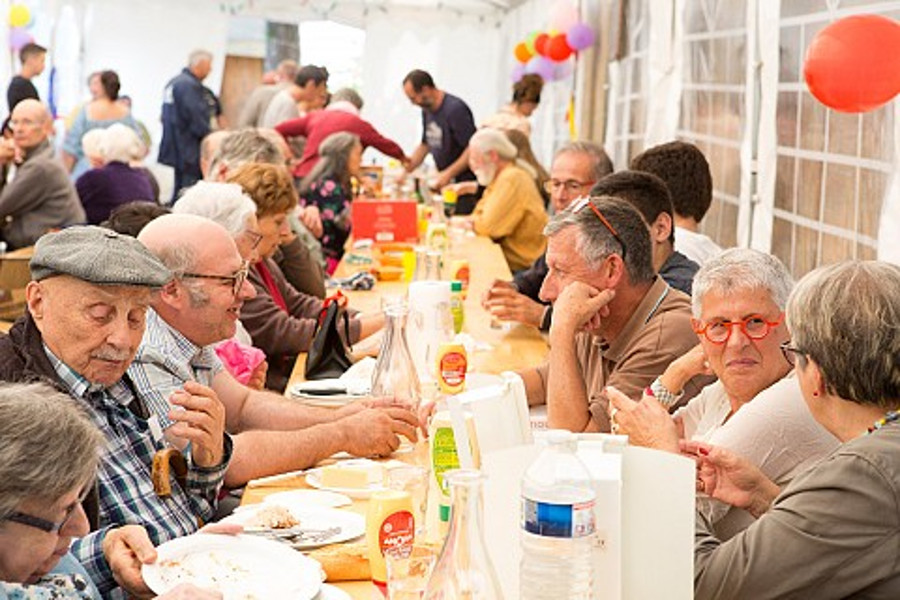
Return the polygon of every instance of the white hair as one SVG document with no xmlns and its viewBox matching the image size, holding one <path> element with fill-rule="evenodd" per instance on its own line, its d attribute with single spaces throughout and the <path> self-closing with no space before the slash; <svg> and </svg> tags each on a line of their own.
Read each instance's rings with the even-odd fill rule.
<svg viewBox="0 0 900 600">
<path fill-rule="evenodd" d="M 515 160 L 518 154 L 517 148 L 501 130 L 490 128 L 484 128 L 475 132 L 470 139 L 469 144 L 478 148 L 483 152 L 495 151 L 501 159 L 510 160 Z"/>
<path fill-rule="evenodd" d="M 191 52 L 189 56 L 188 65 L 190 68 L 205 60 L 210 60 L 214 59 L 212 53 L 206 50 L 199 49 Z"/>
<path fill-rule="evenodd" d="M 704 264 L 694 277 L 692 289 L 692 310 L 695 318 L 699 319 L 704 295 L 711 290 L 725 295 L 734 294 L 753 289 L 759 289 L 767 291 L 778 308 L 783 311 L 794 284 L 794 280 L 782 262 L 774 256 L 757 250 L 746 248 L 733 248 L 724 251 Z"/>
<path fill-rule="evenodd" d="M 171 211 L 175 214 L 189 214 L 207 218 L 217 223 L 226 229 L 233 238 L 246 229 L 248 219 L 256 215 L 256 205 L 250 197 L 244 193 L 242 188 L 239 184 L 202 181 L 198 181 L 181 195 Z"/>
<path fill-rule="evenodd" d="M 146 148 L 137 133 L 131 128 L 121 123 L 116 123 L 101 131 L 104 133 L 100 139 L 100 154 L 105 162 L 117 161 L 127 163 L 133 160 L 140 160 L 145 154 Z"/>
<path fill-rule="evenodd" d="M 81 142 L 82 150 L 85 156 L 89 158 L 103 158 L 102 146 L 105 135 L 104 130 L 100 128 L 95 128 L 84 133 Z"/>
</svg>

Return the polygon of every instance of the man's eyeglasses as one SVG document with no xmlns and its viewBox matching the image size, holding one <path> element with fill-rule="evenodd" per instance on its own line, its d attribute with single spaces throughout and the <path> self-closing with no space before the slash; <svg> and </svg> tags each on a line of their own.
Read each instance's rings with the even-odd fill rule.
<svg viewBox="0 0 900 600">
<path fill-rule="evenodd" d="M 626 254 L 626 246 L 623 240 L 621 239 L 616 230 L 588 196 L 583 196 L 575 201 L 570 210 L 574 213 L 578 213 L 585 208 L 589 206 L 593 212 L 610 233 L 618 242 L 622 249 L 621 257 L 624 262 Z"/>
<path fill-rule="evenodd" d="M 738 321 L 728 321 L 720 320 L 707 323 L 701 326 L 694 324 L 694 330 L 698 335 L 703 334 L 711 342 L 717 344 L 725 344 L 730 337 L 734 326 L 739 326 L 744 335 L 753 340 L 759 340 L 765 338 L 771 330 L 781 324 L 783 318 L 783 314 L 775 321 L 769 321 L 761 315 L 752 315 Z"/>
<path fill-rule="evenodd" d="M 543 187 L 546 192 L 552 194 L 564 189 L 568 194 L 573 195 L 578 194 L 585 188 L 593 185 L 594 181 L 581 182 L 574 180 L 558 181 L 560 180 L 551 179 L 543 183 Z"/>
<path fill-rule="evenodd" d="M 51 521 L 24 513 L 16 511 L 7 516 L 6 520 L 42 530 L 47 533 L 58 533 L 71 519 L 75 512 L 82 503 L 93 488 L 94 483 L 92 483 L 84 488 L 75 502 L 67 508 L 64 516 L 62 520 L 58 522 Z"/>
<path fill-rule="evenodd" d="M 245 260 L 237 271 L 231 275 L 217 275 L 193 273 L 185 273 L 181 274 L 180 278 L 205 279 L 215 280 L 232 283 L 232 295 L 237 296 L 247 278 L 249 270 L 249 263 Z"/>
<path fill-rule="evenodd" d="M 797 363 L 797 356 L 806 356 L 806 353 L 798 348 L 791 346 L 791 342 L 788 341 L 781 344 L 780 348 L 785 359 L 792 367 Z"/>
</svg>

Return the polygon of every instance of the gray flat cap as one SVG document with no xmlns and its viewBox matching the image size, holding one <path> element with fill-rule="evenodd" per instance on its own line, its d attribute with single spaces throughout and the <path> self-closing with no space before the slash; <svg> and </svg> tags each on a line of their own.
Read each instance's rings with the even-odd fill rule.
<svg viewBox="0 0 900 600">
<path fill-rule="evenodd" d="M 172 278 L 171 272 L 160 260 L 135 238 L 96 226 L 76 226 L 42 236 L 36 243 L 30 265 L 32 279 L 38 281 L 54 275 L 68 275 L 93 284 L 162 287 Z"/>
</svg>

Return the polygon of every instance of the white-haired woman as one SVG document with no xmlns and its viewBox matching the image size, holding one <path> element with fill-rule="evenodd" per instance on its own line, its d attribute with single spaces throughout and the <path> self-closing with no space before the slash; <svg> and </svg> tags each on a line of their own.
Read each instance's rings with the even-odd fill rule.
<svg viewBox="0 0 900 600">
<path fill-rule="evenodd" d="M 695 276 L 692 300 L 693 326 L 701 344 L 671 364 L 645 392 L 640 402 L 633 402 L 613 388 L 608 391 L 614 411 L 614 429 L 628 436 L 631 444 L 678 452 L 679 438 L 718 444 L 745 457 L 781 486 L 835 450 L 839 441 L 815 422 L 802 398 L 800 387 L 779 346 L 790 338 L 783 314 L 794 280 L 778 258 L 756 250 L 736 248 L 728 250 L 707 262 Z M 721 538 L 728 538 L 753 523 L 752 515 L 721 503 L 702 499 L 697 502 Z M 712 373 L 719 379 L 670 416 L 666 410 L 677 403 L 684 385 L 695 376 Z"/>
<path fill-rule="evenodd" d="M 320 238 L 326 261 L 326 269 L 329 274 L 333 273 L 343 254 L 344 246 L 350 233 L 350 205 L 353 200 L 352 177 L 358 177 L 363 149 L 359 137 L 348 132 L 339 132 L 326 137 L 319 146 L 320 160 L 309 174 L 301 180 L 299 187 L 300 204 L 304 207 L 302 219 L 309 229 Z"/>
<path fill-rule="evenodd" d="M 119 100 L 120 81 L 118 76 L 114 71 L 106 70 L 97 74 L 97 86 L 91 85 L 92 94 L 96 93 L 96 97 L 85 105 L 78 113 L 66 135 L 62 150 L 62 158 L 66 167 L 72 174 L 72 178 L 75 180 L 92 167 L 82 149 L 82 137 L 88 132 L 95 129 L 103 129 L 117 123 L 127 126 L 136 132 L 138 128 L 137 123 L 131 115 L 130 108 Z"/>
<path fill-rule="evenodd" d="M 97 147 L 104 165 L 86 172 L 78 178 L 75 185 L 89 224 L 98 224 L 109 218 L 110 213 L 119 206 L 134 201 L 154 201 L 155 195 L 150 179 L 144 171 L 131 167 L 129 163 L 140 158 L 144 153 L 143 144 L 133 129 L 122 124 L 114 124 L 102 131 L 102 137 L 98 134 Z"/>
<path fill-rule="evenodd" d="M 501 130 L 486 128 L 477 131 L 469 141 L 469 165 L 480 185 L 486 186 L 483 196 L 476 206 L 471 217 L 474 230 L 477 234 L 489 237 L 499 243 L 512 272 L 529 268 L 544 251 L 547 242 L 542 232 L 547 220 L 544 203 L 534 179 L 520 164 L 517 158 L 517 148 Z"/>
<path fill-rule="evenodd" d="M 44 384 L 0 384 L 0 529 L 0 599 L 9 600 L 99 600 L 100 594 L 79 562 L 68 552 L 72 539 L 88 533 L 89 524 L 81 502 L 93 485 L 104 442 L 101 434 L 71 398 Z M 162 596 L 160 600 L 198 599 L 209 600 L 222 597 L 187 585 Z"/>
<path fill-rule="evenodd" d="M 843 443 L 833 454 L 796 478 L 783 489 L 747 461 L 722 448 L 697 442 L 683 444 L 683 449 L 696 457 L 701 487 L 710 496 L 746 509 L 759 518 L 753 525 L 725 543 L 714 537 L 704 516 L 698 512 L 695 539 L 695 597 L 699 600 L 710 598 L 889 598 L 900 598 L 900 416 L 900 267 L 886 263 L 851 261 L 820 268 L 803 277 L 791 295 L 786 313 L 793 340 L 782 346 L 786 358 L 794 362 L 802 394 L 814 418 Z"/>
</svg>

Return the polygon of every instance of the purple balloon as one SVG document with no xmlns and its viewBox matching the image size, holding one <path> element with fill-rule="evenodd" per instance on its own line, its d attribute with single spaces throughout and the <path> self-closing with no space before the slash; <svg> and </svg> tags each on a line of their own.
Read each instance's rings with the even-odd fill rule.
<svg viewBox="0 0 900 600">
<path fill-rule="evenodd" d="M 14 51 L 18 51 L 27 44 L 33 40 L 33 37 L 23 28 L 11 28 L 9 32 L 9 36 L 8 40 L 10 48 Z"/>
<path fill-rule="evenodd" d="M 542 56 L 536 55 L 525 64 L 525 73 L 530 74 L 536 74 L 546 81 L 550 81 L 552 78 L 554 70 L 554 62 Z"/>
<path fill-rule="evenodd" d="M 595 34 L 593 29 L 584 23 L 577 23 L 567 30 L 566 39 L 569 46 L 574 50 L 578 51 L 589 47 L 593 45 L 595 41 Z"/>
<path fill-rule="evenodd" d="M 574 71 L 574 60 L 570 58 L 564 61 L 554 64 L 553 75 L 553 80 L 557 81 L 565 79 L 571 76 Z"/>
<path fill-rule="evenodd" d="M 511 80 L 516 84 L 524 76 L 526 67 L 522 63 L 518 63 L 513 66 L 511 73 Z"/>
</svg>

